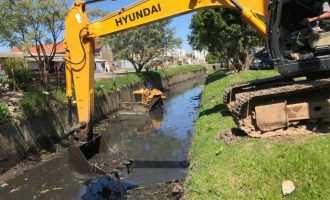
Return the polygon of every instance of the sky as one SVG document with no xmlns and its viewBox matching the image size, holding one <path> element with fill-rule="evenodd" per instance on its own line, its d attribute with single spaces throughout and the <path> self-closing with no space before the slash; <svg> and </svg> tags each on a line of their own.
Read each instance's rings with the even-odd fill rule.
<svg viewBox="0 0 330 200">
<path fill-rule="evenodd" d="M 187 40 L 187 36 L 190 32 L 189 27 L 192 15 L 193 14 L 187 14 L 172 19 L 172 21 L 171 26 L 175 28 L 175 33 L 176 37 L 181 38 L 182 42 L 181 48 L 187 51 L 192 51 L 192 49 Z M 118 0 L 114 1 L 110 0 L 106 0 L 106 1 L 96 3 L 88 5 L 86 9 L 99 8 L 109 12 L 113 12 L 119 10 L 119 9 L 127 6 L 137 1 L 138 0 Z M 0 51 L 9 51 L 8 47 L 7 47 L 0 46 Z M 75 0 L 67 0 L 67 1 L 71 8 L 71 6 L 74 1 Z"/>
</svg>

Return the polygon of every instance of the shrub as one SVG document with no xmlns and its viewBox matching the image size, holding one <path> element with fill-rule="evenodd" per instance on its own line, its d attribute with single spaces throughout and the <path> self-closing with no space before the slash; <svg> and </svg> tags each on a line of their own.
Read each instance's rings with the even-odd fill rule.
<svg viewBox="0 0 330 200">
<path fill-rule="evenodd" d="M 50 92 L 51 98 L 57 102 L 62 103 L 66 103 L 67 101 L 67 99 L 65 91 L 62 89 L 56 89 L 54 90 L 53 90 Z"/>
<path fill-rule="evenodd" d="M 0 102 L 0 124 L 7 123 L 11 121 L 11 116 L 8 108 L 6 104 L 2 102 Z"/>
<path fill-rule="evenodd" d="M 19 106 L 22 111 L 24 119 L 25 118 L 26 118 L 34 116 L 40 116 L 44 111 L 49 110 L 50 106 L 50 100 L 49 95 L 45 94 L 40 91 L 34 91 L 25 96 L 24 97 L 19 103 Z"/>
<path fill-rule="evenodd" d="M 29 85 L 31 84 L 32 78 L 32 74 L 31 70 L 26 67 L 24 63 L 25 62 L 24 59 L 18 58 L 9 58 L 4 61 L 4 65 L 6 73 L 8 74 L 9 78 L 13 80 L 12 83 L 11 87 L 15 86 L 19 88 L 19 89 L 26 90 Z"/>
<path fill-rule="evenodd" d="M 12 84 L 11 83 L 10 78 L 9 80 L 8 75 L 4 74 L 1 74 L 0 72 L 0 92 L 6 89 L 8 85 Z"/>
</svg>

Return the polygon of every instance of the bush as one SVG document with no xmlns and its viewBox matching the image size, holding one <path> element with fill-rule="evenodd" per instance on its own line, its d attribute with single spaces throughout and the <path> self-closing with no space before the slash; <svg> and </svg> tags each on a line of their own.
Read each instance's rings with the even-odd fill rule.
<svg viewBox="0 0 330 200">
<path fill-rule="evenodd" d="M 26 118 L 34 116 L 40 116 L 44 111 L 49 110 L 50 106 L 50 100 L 49 95 L 45 94 L 40 91 L 34 91 L 25 96 L 24 97 L 19 103 L 19 106 L 22 111 L 24 119 L 25 118 Z"/>
<path fill-rule="evenodd" d="M 0 102 L 0 124 L 7 123 L 11 121 L 11 116 L 8 108 L 6 104 L 2 102 Z"/>
<path fill-rule="evenodd" d="M 12 84 L 11 83 L 10 78 L 9 80 L 8 75 L 4 74 L 0 74 L 0 92 L 6 89 L 8 85 Z"/>
<path fill-rule="evenodd" d="M 56 89 L 54 90 L 53 90 L 50 92 L 51 98 L 57 102 L 62 103 L 66 103 L 67 101 L 67 99 L 65 91 L 62 89 Z"/>
<path fill-rule="evenodd" d="M 32 78 L 32 74 L 31 70 L 26 67 L 24 63 L 25 62 L 24 59 L 18 58 L 9 58 L 5 60 L 3 64 L 4 64 L 5 70 L 9 77 L 9 78 L 13 80 L 11 86 L 12 87 L 18 87 L 19 89 L 26 90 L 29 85 L 31 84 Z"/>
</svg>

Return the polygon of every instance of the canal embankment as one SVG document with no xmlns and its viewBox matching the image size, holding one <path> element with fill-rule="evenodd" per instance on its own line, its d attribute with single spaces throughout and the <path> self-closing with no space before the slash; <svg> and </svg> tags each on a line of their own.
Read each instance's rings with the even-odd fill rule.
<svg viewBox="0 0 330 200">
<path fill-rule="evenodd" d="M 68 127 L 68 115 L 67 108 L 64 104 L 58 105 L 43 112 L 38 116 L 30 117 L 21 121 L 14 121 L 0 126 L 0 172 L 4 171 L 19 161 L 27 157 L 31 153 L 33 154 L 43 149 L 50 151 L 55 151 L 64 134 L 64 130 Z M 120 107 L 120 103 L 124 101 L 132 101 L 133 97 L 132 92 L 137 89 L 143 87 L 146 82 L 151 82 L 155 88 L 165 89 L 184 81 L 204 75 L 204 67 L 191 65 L 171 69 L 162 71 L 138 74 L 129 74 L 110 79 L 98 80 L 95 84 L 96 95 L 95 98 L 95 121 L 101 120 L 111 113 L 117 111 Z M 73 120 L 77 121 L 77 115 L 73 111 Z"/>
<path fill-rule="evenodd" d="M 186 190 L 185 195 L 186 199 L 283 199 L 282 188 L 282 181 L 291 180 L 295 186 L 294 192 L 284 198 L 293 199 L 327 199 L 330 192 L 328 185 L 330 181 L 330 163 L 329 154 L 330 134 L 314 134 L 306 136 L 286 136 L 258 139 L 241 136 L 234 133 L 238 130 L 223 101 L 223 93 L 226 88 L 235 83 L 277 75 L 276 71 L 251 71 L 232 74 L 227 74 L 221 70 L 207 76 L 205 87 L 201 99 L 201 104 L 198 118 L 195 125 L 195 134 L 193 139 L 190 153 L 191 159 L 191 165 L 185 185 Z"/>
</svg>

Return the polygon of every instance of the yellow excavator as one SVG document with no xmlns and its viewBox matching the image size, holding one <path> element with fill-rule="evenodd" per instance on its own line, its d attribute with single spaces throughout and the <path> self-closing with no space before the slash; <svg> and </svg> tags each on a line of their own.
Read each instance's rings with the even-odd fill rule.
<svg viewBox="0 0 330 200">
<path fill-rule="evenodd" d="M 79 171 L 84 172 L 103 172 L 98 167 L 90 165 L 87 160 L 94 156 L 95 154 L 106 153 L 108 150 L 106 145 L 99 135 L 93 135 L 93 128 L 94 98 L 94 64 L 95 42 L 95 38 L 105 37 L 112 34 L 164 19 L 170 18 L 203 9 L 214 8 L 231 8 L 241 12 L 244 19 L 252 26 L 264 37 L 266 37 L 266 28 L 264 22 L 257 16 L 265 16 L 267 9 L 265 0 L 256 0 L 252 1 L 242 0 L 234 1 L 236 0 L 142 0 L 119 10 L 104 17 L 94 22 L 90 22 L 87 14 L 86 5 L 97 2 L 97 0 L 86 1 L 76 0 L 67 14 L 65 21 L 65 47 L 66 51 L 65 55 L 66 77 L 66 96 L 68 97 L 69 111 L 70 116 L 71 104 L 73 93 L 72 85 L 74 85 L 75 96 L 78 114 L 78 125 L 71 125 L 70 131 L 79 131 L 79 140 L 76 144 L 69 147 L 69 157 L 70 163 L 81 166 Z"/>
<path fill-rule="evenodd" d="M 166 99 L 166 97 L 163 92 L 158 89 L 154 88 L 141 88 L 141 89 L 133 91 L 134 101 L 130 102 L 122 102 L 121 105 L 121 113 L 146 113 L 155 109 L 156 108 L 160 108 L 164 105 L 163 104 Z"/>
<path fill-rule="evenodd" d="M 234 9 L 241 13 L 243 19 L 259 32 L 266 41 L 269 53 L 274 63 L 281 75 L 276 77 L 238 84 L 234 85 L 226 90 L 223 98 L 237 125 L 249 135 L 255 137 L 259 137 L 269 134 L 282 134 L 291 128 L 295 128 L 298 124 L 307 120 L 328 120 L 330 116 L 330 39 L 328 31 L 311 31 L 308 37 L 302 37 L 303 31 L 311 27 L 301 22 L 304 18 L 318 15 L 319 11 L 311 9 L 313 1 L 301 0 L 165 0 L 142 0 L 110 14 L 94 22 L 89 22 L 85 6 L 98 0 L 85 1 L 76 0 L 69 11 L 65 21 L 65 43 L 66 53 L 65 57 L 66 71 L 66 93 L 70 107 L 73 93 L 72 86 L 74 84 L 79 122 L 72 130 L 80 129 L 79 142 L 69 148 L 69 155 L 75 162 L 85 164 L 85 171 L 98 171 L 95 167 L 89 165 L 87 160 L 94 155 L 108 150 L 100 136 L 93 135 L 94 91 L 94 53 L 95 39 L 150 23 L 203 9 L 218 8 L 225 8 Z M 264 19 L 266 23 L 260 17 Z"/>
</svg>

